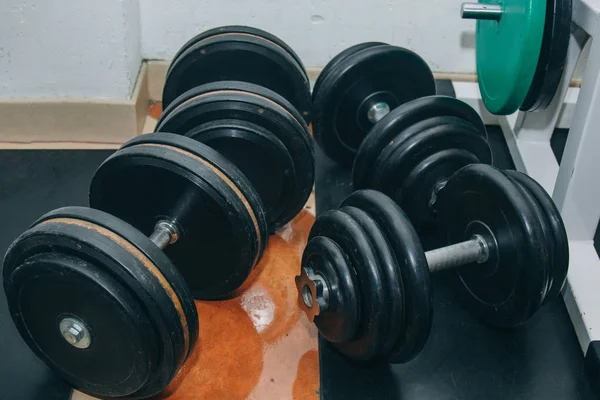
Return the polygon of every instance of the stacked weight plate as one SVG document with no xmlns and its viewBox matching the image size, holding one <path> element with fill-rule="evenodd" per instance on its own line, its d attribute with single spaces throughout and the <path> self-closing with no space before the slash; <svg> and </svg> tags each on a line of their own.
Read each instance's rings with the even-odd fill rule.
<svg viewBox="0 0 600 400">
<path fill-rule="evenodd" d="M 477 70 L 479 86 L 485 106 L 491 113 L 503 115 L 510 114 L 520 109 L 524 111 L 545 110 L 553 99 L 563 74 L 569 40 L 572 9 L 572 0 L 484 0 L 473 4 L 463 4 L 463 18 L 477 18 L 476 45 Z"/>
</svg>

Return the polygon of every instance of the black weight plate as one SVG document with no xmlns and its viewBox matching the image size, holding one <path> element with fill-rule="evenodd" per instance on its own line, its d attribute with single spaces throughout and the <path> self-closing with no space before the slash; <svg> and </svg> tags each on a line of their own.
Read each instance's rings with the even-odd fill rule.
<svg viewBox="0 0 600 400">
<path fill-rule="evenodd" d="M 387 45 L 386 43 L 380 42 L 367 42 L 354 45 L 344 50 L 338 54 L 332 59 L 328 62 L 319 75 L 316 81 L 313 88 L 313 102 L 316 95 L 320 92 L 320 88 L 323 81 L 327 79 L 328 75 L 333 71 L 335 71 L 340 63 L 349 56 L 366 48 L 382 45 Z"/>
<path fill-rule="evenodd" d="M 410 50 L 385 44 L 368 43 L 361 47 L 355 47 L 352 53 L 337 61 L 330 67 L 313 94 L 313 133 L 316 140 L 327 155 L 339 163 L 350 165 L 361 142 L 373 125 L 368 118 L 368 110 L 374 103 L 385 102 L 392 109 L 413 99 L 435 94 L 435 82 L 431 71 L 423 59 Z"/>
<path fill-rule="evenodd" d="M 543 292 L 544 300 L 543 298 L 542 304 L 545 302 L 548 291 L 552 284 L 552 272 L 554 261 L 554 254 L 555 246 L 552 232 L 544 211 L 540 205 L 530 192 L 504 171 L 502 171 L 521 193 L 522 197 L 529 205 L 535 219 L 539 223 L 541 240 L 536 244 L 545 254 L 546 263 L 543 266 L 543 272 L 546 283 Z"/>
<path fill-rule="evenodd" d="M 185 321 L 182 320 L 182 325 L 186 326 L 189 332 L 188 349 L 186 357 L 190 355 L 196 344 L 199 332 L 199 326 L 197 310 L 188 286 L 183 277 L 163 251 L 138 230 L 124 221 L 102 211 L 83 207 L 67 207 L 50 211 L 37 221 L 41 222 L 49 219 L 74 218 L 92 223 L 108 230 L 125 239 L 143 253 L 161 273 L 172 288 L 178 299 L 185 316 Z"/>
<path fill-rule="evenodd" d="M 371 188 L 373 176 L 375 172 L 374 165 L 376 160 L 384 149 L 400 133 L 412 125 L 429 118 L 445 116 L 463 119 L 471 124 L 487 139 L 486 127 L 476 111 L 467 104 L 454 98 L 443 96 L 430 96 L 411 101 L 393 110 L 378 123 L 373 128 L 362 143 L 356 156 L 353 168 L 353 183 L 355 189 Z"/>
<path fill-rule="evenodd" d="M 359 306 L 361 301 L 360 294 L 349 258 L 337 244 L 329 238 L 322 236 L 317 236 L 309 240 L 303 252 L 302 261 L 302 267 L 307 267 L 327 278 L 330 289 L 329 294 L 329 308 L 315 317 L 315 323 L 318 327 L 321 335 L 331 342 L 338 343 L 350 340 L 355 335 L 359 322 Z"/>
<path fill-rule="evenodd" d="M 388 361 L 395 363 L 404 363 L 414 358 L 422 349 L 429 335 L 431 327 L 433 311 L 432 304 L 432 291 L 428 267 L 424 252 L 417 234 L 406 216 L 399 207 L 388 197 L 382 193 L 371 190 L 363 190 L 352 193 L 341 205 L 356 207 L 366 212 L 378 225 L 394 252 L 395 257 L 399 266 L 397 273 L 403 289 L 404 316 L 400 334 L 395 338 L 389 337 L 396 342 L 388 355 Z"/>
<path fill-rule="evenodd" d="M 403 289 L 399 266 L 392 248 L 376 222 L 364 211 L 358 208 L 349 206 L 344 206 L 339 210 L 351 216 L 356 220 L 367 235 L 378 259 L 378 265 L 383 279 L 381 290 L 386 298 L 386 302 L 389 308 L 388 311 L 389 326 L 385 336 L 374 339 L 381 344 L 379 354 L 386 357 L 395 343 L 397 338 L 404 327 L 404 312 Z"/>
<path fill-rule="evenodd" d="M 232 189 L 236 192 L 239 190 L 238 196 L 250 212 L 253 223 L 259 234 L 259 259 L 267 245 L 268 239 L 268 234 L 265 211 L 262 201 L 255 188 L 243 173 L 225 157 L 221 154 L 213 149 L 203 144 L 179 135 L 161 132 L 157 134 L 148 134 L 134 138 L 122 146 L 122 148 L 131 147 L 140 144 L 153 144 L 173 146 L 191 153 L 206 163 L 215 168 L 214 172 L 227 182 Z M 164 254 L 161 250 L 160 254 Z"/>
<path fill-rule="evenodd" d="M 90 189 L 90 203 L 92 207 L 104 210 L 120 217 L 147 235 L 151 234 L 156 223 L 163 219 L 174 219 L 181 229 L 180 239 L 165 249 L 166 253 L 182 274 L 196 298 L 209 299 L 222 297 L 230 294 L 243 283 L 260 258 L 266 236 L 266 224 L 257 198 L 253 201 L 246 197 L 234 179 L 223 172 L 228 163 L 214 151 L 189 138 L 168 134 L 143 135 L 127 143 L 100 166 L 93 179 Z M 251 185 L 245 184 L 247 193 Z M 239 172 L 238 178 L 244 178 Z"/>
<path fill-rule="evenodd" d="M 73 387 L 90 394 L 104 396 L 108 395 L 127 396 L 142 388 L 147 381 L 157 361 L 156 340 L 152 333 L 152 326 L 141 308 L 122 286 L 107 273 L 79 258 L 53 253 L 42 253 L 26 259 L 11 275 L 5 286 L 9 305 L 16 325 L 25 341 L 36 354 Z M 61 336 L 58 324 L 64 317 L 76 317 L 82 319 L 92 332 L 92 347 L 84 350 L 73 347 Z M 146 335 L 144 328 L 150 331 L 151 335 Z M 96 310 L 90 313 L 86 308 Z"/>
<path fill-rule="evenodd" d="M 419 225 L 419 229 L 423 229 L 429 226 L 434 228 L 437 221 L 437 213 L 435 209 L 435 204 L 437 193 L 450 175 L 467 165 L 474 164 L 480 161 L 475 154 L 465 150 L 453 148 L 437 152 L 421 161 L 403 181 L 402 186 L 396 191 L 397 199 L 408 217 Z"/>
<path fill-rule="evenodd" d="M 486 139 L 469 122 L 453 117 L 437 117 L 416 124 L 398 135 L 382 152 L 375 164 L 375 173 L 373 177 L 372 187 L 392 197 L 403 209 L 416 227 L 423 227 L 436 221 L 436 216 L 432 208 L 405 208 L 407 202 L 429 205 L 435 188 L 437 184 L 447 179 L 455 172 L 474 158 L 479 163 L 491 163 L 491 151 Z M 434 154 L 445 153 L 452 149 L 459 151 L 464 151 L 474 157 L 459 157 L 460 153 L 453 153 L 461 159 L 457 162 L 457 157 L 449 158 L 447 163 L 439 163 L 436 169 L 425 169 L 421 177 L 415 177 L 407 182 L 408 178 L 420 167 L 423 162 L 428 162 Z M 415 199 L 415 193 L 420 193 L 421 197 Z M 414 185 L 406 185 L 412 181 Z M 424 213 L 417 213 L 420 209 Z M 440 175 L 434 175 L 434 171 Z"/>
<path fill-rule="evenodd" d="M 169 66 L 169 70 L 170 70 L 176 59 L 196 43 L 206 38 L 221 34 L 236 33 L 247 34 L 262 37 L 282 48 L 292 56 L 305 74 L 308 81 L 308 76 L 300 58 L 289 45 L 275 35 L 257 28 L 246 26 L 232 25 L 230 26 L 225 26 L 213 28 L 205 31 L 195 36 L 187 42 L 181 47 L 173 58 L 171 63 Z"/>
<path fill-rule="evenodd" d="M 314 160 L 312 142 L 308 128 L 298 113 L 284 98 L 265 88 L 242 82 L 219 82 L 195 88 L 181 96 L 167 108 L 157 123 L 156 131 L 167 131 L 191 137 L 214 148 L 237 166 L 248 178 L 259 193 L 265 205 L 271 231 L 286 224 L 301 211 L 311 193 L 314 182 Z M 224 124 L 232 125 L 233 119 L 237 121 L 235 129 L 225 127 L 217 129 L 206 129 Z M 289 169 L 288 159 L 293 160 L 293 169 Z M 275 154 L 281 151 L 281 146 L 285 147 L 285 154 Z"/>
<path fill-rule="evenodd" d="M 389 316 L 387 310 L 386 297 L 381 289 L 384 279 L 377 265 L 378 260 L 367 235 L 354 218 L 349 215 L 338 210 L 324 212 L 316 219 L 309 236 L 309 240 L 321 236 L 331 239 L 341 248 L 344 254 L 348 259 L 351 272 L 356 274 L 355 280 L 358 284 L 360 296 L 359 313 L 360 319 L 356 334 L 349 340 L 342 342 L 334 343 L 340 352 L 351 358 L 361 360 L 370 360 L 377 356 L 382 344 L 378 339 L 384 337 L 387 331 Z M 324 318 L 314 319 L 318 329 Z"/>
<path fill-rule="evenodd" d="M 230 80 L 252 83 L 272 90 L 287 99 L 302 115 L 305 121 L 310 122 L 310 114 L 311 102 L 309 80 L 303 67 L 286 49 L 262 36 L 249 33 L 217 33 L 195 42 L 174 60 L 168 72 L 163 93 L 163 105 L 166 107 L 180 95 L 193 88 L 207 83 Z"/>
<path fill-rule="evenodd" d="M 459 292 L 465 303 L 479 318 L 494 326 L 509 327 L 522 325 L 539 309 L 544 299 L 548 282 L 547 266 L 550 261 L 546 247 L 542 245 L 545 237 L 536 213 L 519 188 L 499 170 L 487 165 L 475 164 L 463 168 L 453 175 L 438 196 L 437 207 L 440 219 L 440 225 L 444 227 L 448 245 L 471 239 L 477 233 L 489 243 L 490 255 L 486 263 L 465 265 L 457 272 Z"/>
<path fill-rule="evenodd" d="M 198 126 L 187 133 L 187 136 L 198 140 L 216 150 L 227 154 L 228 158 L 235 161 L 237 167 L 245 171 L 252 171 L 249 175 L 254 178 L 252 182 L 255 190 L 261 195 L 264 204 L 270 205 L 265 211 L 267 215 L 275 219 L 286 213 L 287 199 L 295 195 L 295 175 L 302 172 L 295 170 L 294 162 L 283 143 L 273 134 L 260 126 L 243 120 L 215 120 Z M 257 158 L 255 152 L 248 151 L 249 148 L 257 148 L 261 150 L 261 157 Z M 274 180 L 265 179 L 268 177 Z M 231 144 L 235 142 L 235 147 Z"/>
<path fill-rule="evenodd" d="M 16 324 L 23 337 L 36 354 L 78 389 L 94 395 L 107 396 L 149 397 L 161 391 L 171 380 L 187 356 L 191 342 L 188 327 L 190 323 L 178 295 L 157 266 L 128 240 L 103 227 L 79 218 L 101 212 L 79 207 L 69 207 L 47 214 L 13 243 L 6 255 L 4 274 L 6 295 Z M 85 351 L 66 344 L 56 326 L 63 316 L 76 316 L 85 322 L 92 334 L 92 343 Z M 140 358 L 150 372 L 142 382 L 137 374 L 144 373 L 144 367 L 133 361 Z M 110 215 L 105 215 L 105 222 L 123 223 Z"/>
<path fill-rule="evenodd" d="M 566 281 L 569 264 L 569 249 L 568 238 L 565 227 L 559 212 L 553 200 L 541 185 L 533 179 L 522 173 L 515 171 L 505 171 L 503 172 L 515 180 L 533 196 L 543 211 L 546 223 L 549 227 L 553 242 L 553 261 L 551 271 L 551 284 L 547 294 L 546 298 L 551 300 L 557 297 L 560 293 Z"/>
<path fill-rule="evenodd" d="M 566 61 L 572 17 L 572 0 L 547 0 L 545 24 L 540 54 L 534 77 L 528 93 L 520 109 L 526 111 L 544 110 L 548 107 L 555 95 L 562 77 Z"/>
</svg>

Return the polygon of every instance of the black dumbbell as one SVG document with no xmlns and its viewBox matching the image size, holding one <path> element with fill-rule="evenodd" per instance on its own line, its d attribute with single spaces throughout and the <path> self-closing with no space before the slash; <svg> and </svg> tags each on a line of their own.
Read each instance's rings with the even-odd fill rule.
<svg viewBox="0 0 600 400">
<path fill-rule="evenodd" d="M 130 224 L 154 240 L 183 275 L 194 297 L 198 299 L 213 299 L 228 296 L 241 286 L 260 258 L 268 240 L 266 216 L 260 198 L 249 181 L 230 161 L 214 150 L 192 139 L 178 135 L 158 133 L 141 136 L 130 141 L 106 160 L 97 170 L 90 185 L 90 207 L 112 214 Z"/>
<path fill-rule="evenodd" d="M 304 117 L 283 95 L 300 104 L 303 96 L 300 82 L 309 82 L 297 58 L 284 43 L 262 31 L 241 27 L 229 27 L 202 34 L 186 44 L 171 66 L 165 89 L 168 105 L 158 124 L 178 134 L 160 133 L 138 137 L 125 144 L 99 167 L 90 186 L 91 208 L 64 208 L 47 214 L 14 242 L 5 257 L 4 284 L 12 317 L 23 337 L 36 354 L 74 387 L 95 396 L 138 398 L 150 397 L 165 388 L 193 349 L 198 333 L 198 319 L 192 297 L 208 300 L 232 295 L 241 286 L 259 260 L 265 248 L 269 232 L 290 221 L 301 210 L 311 192 L 314 181 L 314 164 L 311 139 Z M 249 64 L 227 62 L 242 55 Z M 211 82 L 218 77 L 244 80 Z M 119 320 L 127 334 L 119 336 Z M 249 82 L 262 83 L 278 91 L 271 90 Z M 46 304 L 38 299 L 48 297 Z M 114 350 L 106 348 L 114 342 Z M 72 285 L 74 296 L 69 298 Z"/>
<path fill-rule="evenodd" d="M 418 230 L 436 225 L 437 220 L 435 201 L 437 193 L 451 175 L 464 166 L 477 163 L 492 164 L 492 154 L 487 139 L 487 133 L 483 122 L 475 110 L 465 103 L 454 98 L 443 96 L 428 96 L 411 101 L 400 106 L 393 110 L 374 126 L 362 143 L 356 157 L 353 168 L 353 189 L 373 189 L 385 193 L 399 204 Z"/>
<path fill-rule="evenodd" d="M 162 98 L 163 106 L 167 107 L 178 97 L 192 88 L 213 82 L 225 80 L 241 81 L 256 84 L 271 90 L 286 98 L 298 111 L 309 124 L 311 104 L 309 78 L 299 57 L 284 41 L 269 33 L 255 28 L 243 26 L 225 26 L 206 31 L 194 37 L 182 46 L 176 54 L 168 70 Z"/>
<path fill-rule="evenodd" d="M 192 295 L 199 298 L 215 298 L 229 295 L 241 285 L 260 258 L 267 241 L 267 222 L 260 198 L 246 178 L 235 166 L 214 150 L 192 139 L 177 135 L 160 133 L 140 136 L 127 143 L 100 166 L 90 186 L 90 205 L 98 209 L 69 207 L 53 211 L 45 215 L 11 245 L 4 260 L 3 277 L 10 313 L 20 333 L 31 349 L 59 375 L 77 389 L 98 397 L 141 398 L 153 396 L 165 388 L 191 353 L 198 338 L 198 318 Z"/>
<path fill-rule="evenodd" d="M 341 52 L 328 63 L 316 81 L 313 92 L 313 133 L 318 144 L 329 157 L 339 163 L 350 166 L 362 141 L 374 125 L 393 109 L 407 102 L 418 98 L 435 94 L 435 83 L 433 75 L 425 61 L 415 53 L 407 49 L 378 42 L 370 42 L 355 45 Z"/>
<path fill-rule="evenodd" d="M 58 375 L 75 388 L 96 397 L 143 398 L 153 396 L 165 388 L 194 349 L 198 336 L 198 317 L 192 297 L 182 277 L 166 255 L 147 237 L 128 224 L 104 212 L 83 207 L 66 207 L 48 213 L 37 221 L 11 245 L 5 257 L 3 271 L 4 287 L 10 314 L 20 334 L 32 351 Z"/>
<path fill-rule="evenodd" d="M 320 214 L 312 228 L 302 260 L 301 274 L 296 279 L 300 303 L 325 339 L 333 343 L 340 352 L 351 358 L 361 360 L 382 359 L 396 363 L 408 362 L 421 351 L 429 334 L 432 320 L 432 292 L 429 273 L 454 269 L 459 294 L 475 315 L 493 326 L 510 327 L 521 325 L 531 318 L 545 301 L 557 297 L 566 279 L 569 255 L 567 236 L 560 216 L 550 197 L 534 180 L 519 172 L 499 170 L 487 165 L 467 165 L 451 176 L 438 194 L 437 202 L 441 229 L 445 231 L 448 246 L 425 252 L 414 228 L 399 206 L 385 194 L 371 190 L 360 190 L 350 195 L 338 209 Z"/>
<path fill-rule="evenodd" d="M 270 232 L 284 225 L 300 212 L 310 195 L 314 184 L 314 159 L 312 141 L 308 127 L 297 110 L 285 98 L 270 90 L 260 86 L 243 82 L 220 81 L 193 88 L 177 98 L 165 109 L 156 126 L 156 132 L 169 132 L 188 136 L 215 149 L 238 167 L 250 181 L 259 194 L 265 207 Z"/>
</svg>

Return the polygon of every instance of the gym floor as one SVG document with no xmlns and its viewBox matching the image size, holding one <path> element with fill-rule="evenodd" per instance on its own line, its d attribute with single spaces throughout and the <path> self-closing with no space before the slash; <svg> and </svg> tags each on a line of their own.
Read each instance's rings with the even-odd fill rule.
<svg viewBox="0 0 600 400">
<path fill-rule="evenodd" d="M 434 278 L 435 309 L 432 333 L 422 354 L 408 365 L 366 364 L 353 363 L 340 356 L 324 341 L 318 342 L 316 331 L 296 306 L 296 290 L 293 280 L 308 233 L 314 219 L 315 204 L 313 198 L 302 213 L 285 229 L 270 238 L 269 247 L 240 296 L 222 302 L 197 302 L 201 324 L 199 344 L 188 362 L 161 398 L 174 399 L 303 399 L 392 398 L 415 399 L 585 399 L 593 398 L 583 370 L 585 362 L 563 302 L 559 300 L 546 306 L 522 329 L 499 332 L 481 324 L 467 313 L 453 296 L 447 274 Z M 0 253 L 4 253 L 11 241 L 39 216 L 55 207 L 87 204 L 87 187 L 96 168 L 111 152 L 107 151 L 0 151 L 0 171 L 12 171 L 0 175 Z M 8 316 L 4 296 L 0 298 L 0 399 L 87 399 L 78 392 L 71 397 L 71 390 L 36 359 L 19 337 Z M 317 149 L 316 210 L 320 212 L 335 206 L 351 191 L 350 173 L 329 160 Z M 496 127 L 488 127 L 496 165 L 502 168 L 514 168 L 500 130 Z M 151 105 L 145 131 L 151 131 L 156 118 L 160 113 L 160 105 Z M 441 83 L 438 91 L 449 95 L 448 86 Z"/>
</svg>

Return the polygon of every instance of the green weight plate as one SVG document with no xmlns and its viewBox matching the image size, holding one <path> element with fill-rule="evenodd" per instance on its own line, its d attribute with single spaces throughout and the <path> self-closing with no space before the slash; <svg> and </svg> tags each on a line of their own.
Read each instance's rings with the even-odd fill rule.
<svg viewBox="0 0 600 400">
<path fill-rule="evenodd" d="M 499 20 L 481 20 L 477 22 L 476 46 L 477 69 L 479 86 L 485 106 L 492 114 L 505 115 L 513 113 L 521 106 L 529 91 L 536 71 L 541 49 L 546 16 L 546 0 L 484 0 L 479 3 L 492 4 L 500 4 L 502 8 L 502 14 Z"/>
<path fill-rule="evenodd" d="M 530 90 L 520 109 L 524 111 L 532 111 L 543 110 L 548 107 L 555 95 L 563 74 L 566 62 L 572 16 L 572 0 L 547 0 L 546 15 L 546 20 L 541 50 L 537 68 Z"/>
</svg>

